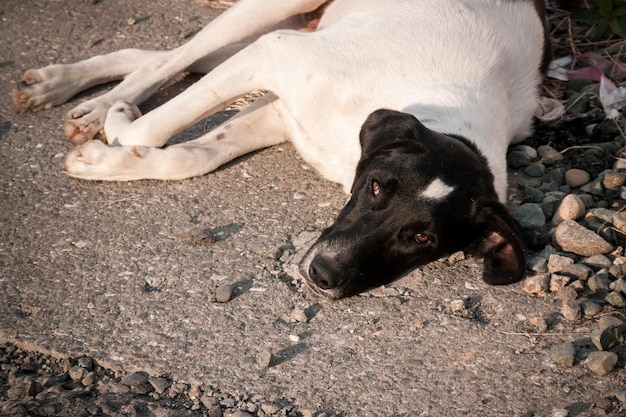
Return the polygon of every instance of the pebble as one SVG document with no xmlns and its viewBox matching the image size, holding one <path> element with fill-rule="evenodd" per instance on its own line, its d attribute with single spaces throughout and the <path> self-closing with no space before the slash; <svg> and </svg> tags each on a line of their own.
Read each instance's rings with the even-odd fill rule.
<svg viewBox="0 0 626 417">
<path fill-rule="evenodd" d="M 130 387 L 134 393 L 139 394 L 147 394 L 154 390 L 149 383 L 149 378 L 147 374 L 143 372 L 136 372 L 125 376 L 119 381 L 125 385 Z"/>
<path fill-rule="evenodd" d="M 591 256 L 600 253 L 608 253 L 613 250 L 613 246 L 601 237 L 583 226 L 572 220 L 566 220 L 558 225 L 554 233 L 554 241 L 562 250 L 584 256 Z"/>
<path fill-rule="evenodd" d="M 586 258 L 581 261 L 582 264 L 594 269 L 599 270 L 605 268 L 609 268 L 613 265 L 610 259 L 604 255 L 600 254 L 596 254 Z"/>
<path fill-rule="evenodd" d="M 290 317 L 293 321 L 302 323 L 306 323 L 310 320 L 309 319 L 308 315 L 305 309 L 296 307 L 293 310 Z"/>
<path fill-rule="evenodd" d="M 543 211 L 546 218 L 552 218 L 556 212 L 566 194 L 559 191 L 552 191 L 545 194 L 545 197 L 541 203 L 541 207 Z"/>
<path fill-rule="evenodd" d="M 537 330 L 538 333 L 543 333 L 547 332 L 548 328 L 548 325 L 546 321 L 543 317 L 535 316 L 537 317 L 532 317 L 528 319 L 530 325 L 534 326 Z"/>
<path fill-rule="evenodd" d="M 613 352 L 600 351 L 596 352 L 591 352 L 586 360 L 586 364 L 589 370 L 594 374 L 600 376 L 604 376 L 612 372 L 618 360 L 617 354 Z"/>
<path fill-rule="evenodd" d="M 586 207 L 582 200 L 578 195 L 572 194 L 567 194 L 561 202 L 553 220 L 554 224 L 559 223 L 564 220 L 576 220 L 581 218 L 585 215 L 586 211 Z"/>
<path fill-rule="evenodd" d="M 157 394 L 162 394 L 169 388 L 170 384 L 170 383 L 166 378 L 160 377 L 150 377 L 148 380 L 149 383 L 154 389 Z"/>
<path fill-rule="evenodd" d="M 590 277 L 593 275 L 593 271 L 588 267 L 584 265 L 576 263 L 576 264 L 567 265 L 562 268 L 560 272 L 567 275 L 570 275 L 580 280 L 586 281 Z"/>
<path fill-rule="evenodd" d="M 88 373 L 87 369 L 84 368 L 80 366 L 77 365 L 70 368 L 69 373 L 70 378 L 74 381 L 79 381 L 83 379 L 87 374 Z"/>
<path fill-rule="evenodd" d="M 575 322 L 579 321 L 582 317 L 582 310 L 580 304 L 573 300 L 568 299 L 564 301 L 563 300 L 563 304 L 561 308 L 561 313 L 565 319 L 571 322 Z"/>
<path fill-rule="evenodd" d="M 571 367 L 574 363 L 576 353 L 574 344 L 570 342 L 567 342 L 559 344 L 553 345 L 550 349 L 549 354 L 550 358 L 558 365 L 567 366 Z"/>
<path fill-rule="evenodd" d="M 622 308 L 626 307 L 626 300 L 622 295 L 615 291 L 611 291 L 613 292 L 608 293 L 605 298 L 608 303 L 617 308 Z"/>
<path fill-rule="evenodd" d="M 272 366 L 274 361 L 274 356 L 271 349 L 267 347 L 262 349 L 257 355 L 256 360 L 256 364 L 259 369 L 266 369 Z"/>
<path fill-rule="evenodd" d="M 538 295 L 542 295 L 547 293 L 550 287 L 550 276 L 549 272 L 544 274 L 540 274 L 529 277 L 524 281 L 524 291 L 530 294 Z"/>
<path fill-rule="evenodd" d="M 550 281 L 550 291 L 556 293 L 560 292 L 571 280 L 571 278 L 567 276 L 554 273 L 555 274 L 551 274 Z"/>
<path fill-rule="evenodd" d="M 608 291 L 609 289 L 610 282 L 609 278 L 605 276 L 600 274 L 596 274 L 588 280 L 587 285 L 592 292 L 596 293 L 600 291 Z"/>
<path fill-rule="evenodd" d="M 510 168 L 517 169 L 522 168 L 528 165 L 533 159 L 522 149 L 513 149 L 508 153 L 507 158 L 507 162 Z"/>
<path fill-rule="evenodd" d="M 566 409 L 554 409 L 552 413 L 552 417 L 568 417 L 569 415 L 569 411 Z"/>
<path fill-rule="evenodd" d="M 555 273 L 563 271 L 567 267 L 574 264 L 574 259 L 562 255 L 556 254 L 551 254 L 548 258 L 548 271 L 551 273 Z"/>
<path fill-rule="evenodd" d="M 586 184 L 591 180 L 591 176 L 588 172 L 581 169 L 568 169 L 565 174 L 565 183 L 569 186 L 573 188 L 577 188 L 582 186 Z"/>
<path fill-rule="evenodd" d="M 583 315 L 586 317 L 594 317 L 601 313 L 603 310 L 602 306 L 600 304 L 590 301 L 586 301 L 581 304 Z"/>
<path fill-rule="evenodd" d="M 533 203 L 524 203 L 515 211 L 514 216 L 522 228 L 527 229 L 539 229 L 543 227 L 546 223 L 546 218 L 544 213 L 540 205 Z"/>
<path fill-rule="evenodd" d="M 626 185 L 626 171 L 608 171 L 604 176 L 602 183 L 603 186 L 608 189 L 614 189 Z"/>
<path fill-rule="evenodd" d="M 538 163 L 534 163 L 529 165 L 524 169 L 524 173 L 529 176 L 537 178 L 541 177 L 545 174 L 546 170 L 546 168 L 544 164 L 539 162 Z"/>
<path fill-rule="evenodd" d="M 605 351 L 615 346 L 620 343 L 620 333 L 618 328 L 613 327 L 604 328 L 595 330 L 590 333 L 590 338 L 595 347 L 600 351 Z"/>
<path fill-rule="evenodd" d="M 538 156 L 542 162 L 546 165 L 551 165 L 560 160 L 564 158 L 562 154 L 552 147 L 548 145 L 541 145 L 537 149 Z"/>
<path fill-rule="evenodd" d="M 600 328 L 604 328 L 613 327 L 618 328 L 625 324 L 622 320 L 617 317 L 609 315 L 605 315 L 600 318 L 598 322 L 598 327 Z"/>
<path fill-rule="evenodd" d="M 626 295 L 626 280 L 622 277 L 620 277 L 620 278 L 610 283 L 609 288 L 613 291 L 620 292 L 625 295 Z"/>
<path fill-rule="evenodd" d="M 621 211 L 617 213 L 612 217 L 612 222 L 615 227 L 622 233 L 626 233 L 626 213 L 625 211 Z"/>
<path fill-rule="evenodd" d="M 232 299 L 234 292 L 234 286 L 231 284 L 222 284 L 215 289 L 215 298 L 217 302 L 224 303 L 228 302 Z"/>
</svg>

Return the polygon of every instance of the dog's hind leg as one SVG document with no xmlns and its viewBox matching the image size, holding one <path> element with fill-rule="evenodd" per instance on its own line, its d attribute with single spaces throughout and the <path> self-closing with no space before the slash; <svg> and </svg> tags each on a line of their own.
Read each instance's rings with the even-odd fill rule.
<svg viewBox="0 0 626 417">
<path fill-rule="evenodd" d="M 141 64 L 126 76 L 120 84 L 104 95 L 82 103 L 68 112 L 65 121 L 65 132 L 69 139 L 76 143 L 82 143 L 94 137 L 102 129 L 108 108 L 115 102 L 121 100 L 138 105 L 158 89 L 201 60 L 204 69 L 209 69 L 268 31 L 280 28 L 288 28 L 297 29 L 296 24 L 303 25 L 302 21 L 293 17 L 298 14 L 313 11 L 328 0 L 241 0 L 211 22 L 186 44 Z M 42 101 L 34 106 L 30 104 L 26 94 L 18 89 L 16 103 L 20 108 L 41 107 Z M 24 78 L 22 85 L 26 84 L 35 85 L 38 79 L 32 76 Z M 60 95 L 58 99 L 50 102 L 50 106 L 67 99 L 68 93 Z"/>
<path fill-rule="evenodd" d="M 268 93 L 222 125 L 195 140 L 162 148 L 139 146 L 108 146 L 99 141 L 90 141 L 74 149 L 68 154 L 65 164 L 66 171 L 70 176 L 91 180 L 115 180 L 120 181 L 146 179 L 180 179 L 203 175 L 236 158 L 247 153 L 284 142 L 288 139 L 287 131 L 280 113 L 280 106 L 274 94 Z M 125 118 L 127 123 L 134 118 L 132 105 L 117 102 L 111 109 L 107 118 L 107 128 L 109 119 L 118 119 L 116 123 L 111 122 L 115 129 L 119 129 Z"/>
</svg>

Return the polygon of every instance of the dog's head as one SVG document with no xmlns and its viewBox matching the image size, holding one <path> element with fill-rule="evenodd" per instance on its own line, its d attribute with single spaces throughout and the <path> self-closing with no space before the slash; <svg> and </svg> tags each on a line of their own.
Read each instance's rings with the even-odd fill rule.
<svg viewBox="0 0 626 417">
<path fill-rule="evenodd" d="M 448 253 L 461 250 L 484 257 L 483 279 L 489 284 L 502 285 L 519 281 L 525 272 L 525 258 L 518 226 L 498 200 L 493 184 L 493 177 L 484 158 L 473 146 L 462 141 L 430 130 L 409 114 L 386 110 L 378 110 L 369 116 L 361 130 L 362 157 L 357 167 L 350 200 L 340 213 L 335 223 L 323 232 L 319 239 L 311 248 L 300 265 L 301 274 L 313 289 L 331 298 L 345 297 L 391 282 L 416 267 L 435 260 Z"/>
</svg>

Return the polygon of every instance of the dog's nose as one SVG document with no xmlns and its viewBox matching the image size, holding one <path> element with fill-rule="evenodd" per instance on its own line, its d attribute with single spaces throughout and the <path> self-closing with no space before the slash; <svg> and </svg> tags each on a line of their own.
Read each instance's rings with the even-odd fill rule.
<svg viewBox="0 0 626 417">
<path fill-rule="evenodd" d="M 317 254 L 312 260 L 308 271 L 310 280 L 320 288 L 324 290 L 335 288 L 340 284 L 340 273 L 339 268 L 334 264 L 333 260 L 319 254 Z"/>
</svg>

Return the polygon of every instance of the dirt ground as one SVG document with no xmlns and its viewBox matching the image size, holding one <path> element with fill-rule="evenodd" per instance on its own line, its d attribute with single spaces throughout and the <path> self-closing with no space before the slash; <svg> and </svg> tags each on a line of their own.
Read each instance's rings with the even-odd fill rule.
<svg viewBox="0 0 626 417">
<path fill-rule="evenodd" d="M 549 360 L 548 349 L 556 343 L 585 339 L 593 327 L 589 320 L 571 326 L 559 319 L 556 297 L 531 297 L 518 285 L 491 288 L 480 280 L 480 264 L 472 259 L 436 262 L 418 270 L 389 287 L 336 302 L 320 299 L 289 274 L 289 246 L 301 247 L 330 223 L 347 198 L 338 185 L 322 180 L 300 160 L 290 145 L 269 149 L 241 159 L 208 176 L 175 182 L 146 181 L 126 183 L 89 182 L 72 179 L 62 173 L 63 156 L 73 146 L 64 138 L 62 121 L 65 113 L 80 100 L 101 93 L 111 86 L 98 87 L 64 105 L 38 113 L 16 111 L 9 96 L 13 85 L 27 68 L 74 61 L 125 47 L 160 49 L 178 46 L 219 12 L 187 1 L 163 0 L 136 2 L 118 0 L 88 1 L 3 0 L 0 4 L 0 274 L 0 341 L 58 358 L 89 356 L 102 366 L 120 373 L 139 371 L 199 387 L 256 398 L 259 402 L 289 404 L 302 414 L 325 411 L 348 416 L 551 416 L 565 408 L 571 417 L 607 414 L 596 403 L 626 389 L 623 357 L 619 369 L 604 377 L 592 375 L 579 357 L 573 367 L 562 367 Z M 146 111 L 181 91 L 188 80 L 163 90 L 141 108 Z M 215 302 L 214 289 L 225 282 L 236 286 L 235 298 L 226 303 Z M 550 318 L 550 329 L 538 335 L 527 319 L 538 316 Z M 214 124 L 221 114 L 182 134 L 190 139 Z M 274 355 L 271 367 L 254 365 L 267 349 Z M 449 308 L 453 300 L 463 299 L 468 308 L 459 313 Z M 293 320 L 293 309 L 304 309 L 309 321 Z"/>
</svg>

